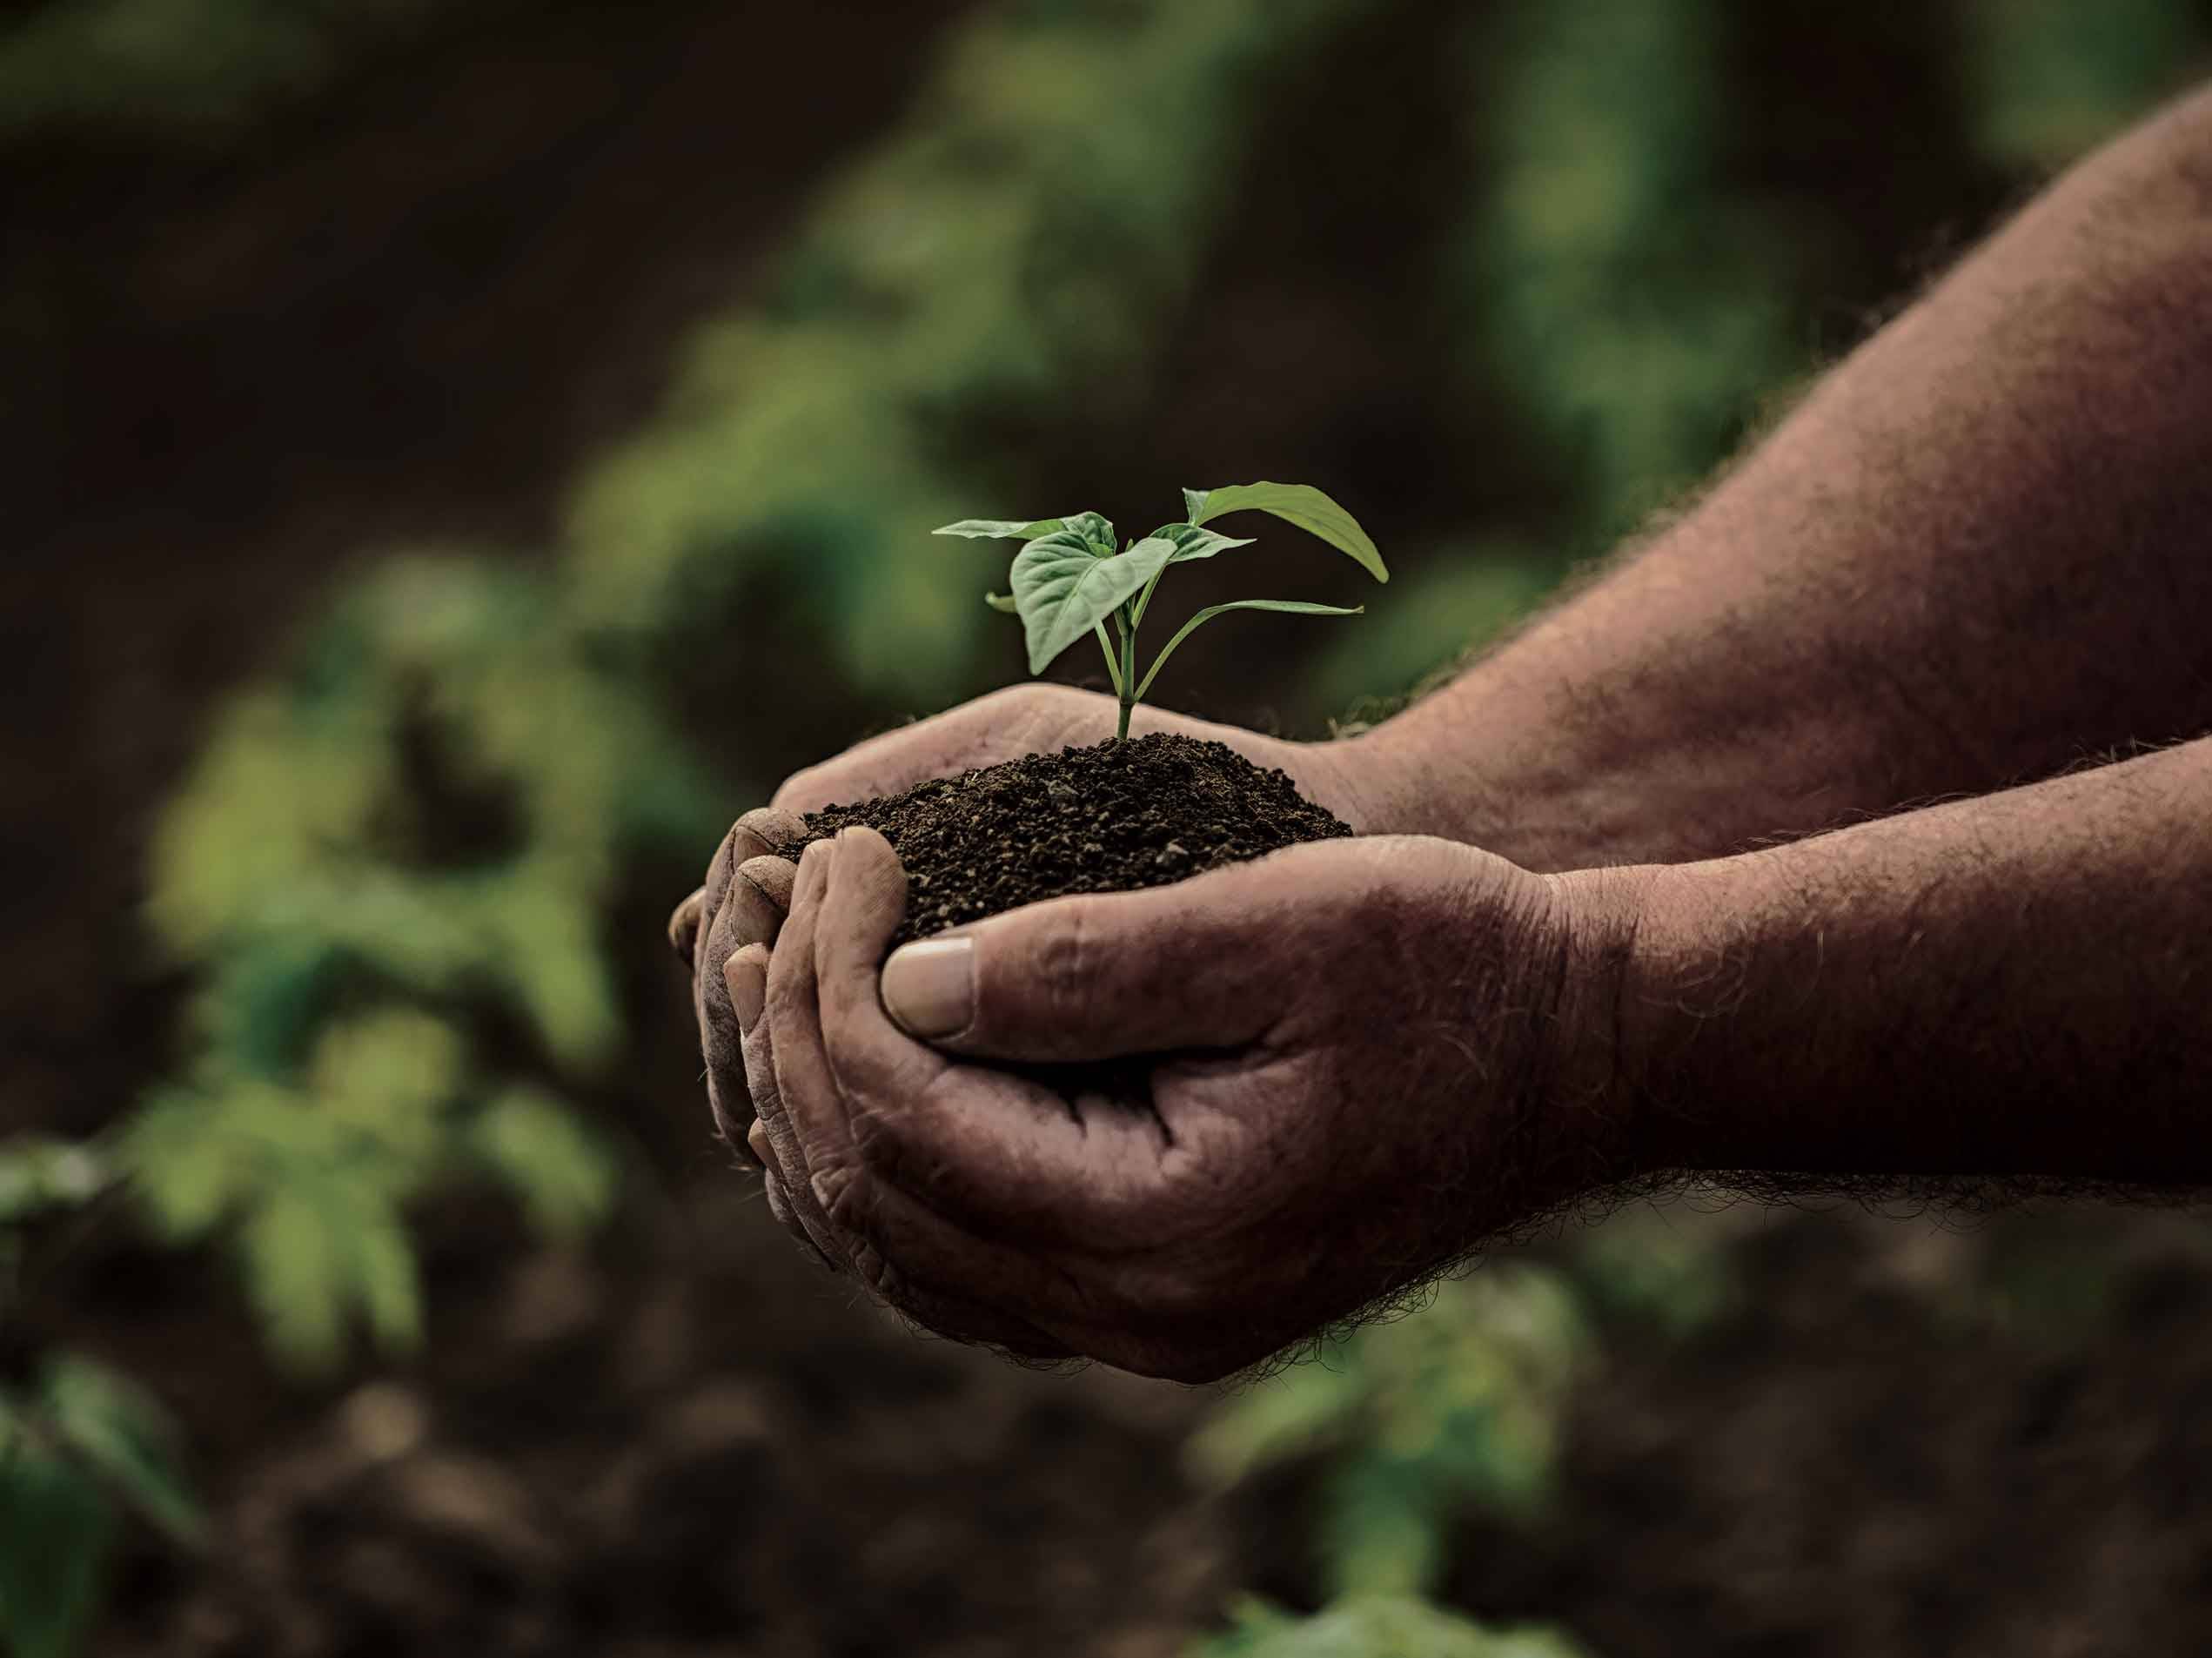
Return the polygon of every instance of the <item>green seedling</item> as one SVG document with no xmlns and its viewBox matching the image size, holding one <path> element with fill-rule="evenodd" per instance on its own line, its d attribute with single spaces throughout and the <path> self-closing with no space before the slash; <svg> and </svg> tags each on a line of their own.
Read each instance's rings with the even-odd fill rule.
<svg viewBox="0 0 2212 1658">
<path fill-rule="evenodd" d="M 1038 675 L 1087 631 L 1097 637 L 1119 704 L 1116 739 L 1127 738 L 1131 714 L 1175 649 L 1202 624 L 1230 610 L 1264 610 L 1310 615 L 1361 614 L 1364 607 L 1344 607 L 1284 600 L 1243 600 L 1203 607 L 1188 620 L 1137 678 L 1136 633 L 1166 568 L 1251 543 L 1251 538 L 1231 538 L 1203 527 L 1210 520 L 1239 511 L 1265 511 L 1307 531 L 1347 554 L 1380 581 L 1388 581 L 1388 572 L 1374 543 L 1349 512 L 1316 487 L 1263 482 L 1204 491 L 1185 490 L 1186 520 L 1163 527 L 1125 547 L 1118 547 L 1112 524 L 1095 512 L 1033 520 L 964 520 L 935 530 L 935 534 L 1023 540 L 1010 566 L 1010 594 L 986 594 L 992 607 L 1019 616 L 1024 625 L 1029 670 Z M 1105 631 L 1109 619 L 1117 632 L 1114 640 Z"/>
</svg>

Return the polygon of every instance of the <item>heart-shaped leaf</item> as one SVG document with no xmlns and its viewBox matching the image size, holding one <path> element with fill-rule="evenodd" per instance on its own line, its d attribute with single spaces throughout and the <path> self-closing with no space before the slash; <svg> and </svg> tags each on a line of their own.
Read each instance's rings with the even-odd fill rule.
<svg viewBox="0 0 2212 1658">
<path fill-rule="evenodd" d="M 1149 539 L 1113 557 L 1098 557 L 1083 535 L 1072 527 L 1029 541 L 1015 557 L 1010 577 L 1014 601 L 1022 619 L 1030 672 L 1040 673 L 1070 644 L 1112 614 L 1174 557 L 1176 546 L 1170 540 Z"/>
<path fill-rule="evenodd" d="M 1244 510 L 1264 510 L 1305 530 L 1351 556 L 1379 581 L 1388 581 L 1388 571 L 1375 544 L 1351 514 L 1325 493 L 1311 486 L 1280 484 L 1264 481 L 1249 485 L 1224 487 L 1205 491 L 1183 491 L 1190 524 L 1196 526 L 1229 513 Z"/>
<path fill-rule="evenodd" d="M 969 519 L 939 527 L 932 534 L 978 539 L 1032 539 L 1064 527 L 1063 520 L 1059 519 L 1027 520 Z"/>
<path fill-rule="evenodd" d="M 1116 540 L 1114 525 L 1102 515 L 1094 512 L 1084 512 L 1069 515 L 1062 521 L 1062 526 L 1081 536 L 1100 557 L 1111 557 L 1116 554 Z"/>
</svg>

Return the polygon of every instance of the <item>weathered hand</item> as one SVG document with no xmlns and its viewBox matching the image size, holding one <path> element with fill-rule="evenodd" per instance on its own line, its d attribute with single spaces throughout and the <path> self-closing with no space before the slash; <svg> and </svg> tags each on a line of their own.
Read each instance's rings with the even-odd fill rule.
<svg viewBox="0 0 2212 1658">
<path fill-rule="evenodd" d="M 884 960 L 905 902 L 905 877 L 888 842 L 853 829 L 807 851 L 763 984 L 757 944 L 731 965 L 741 1017 L 774 1073 L 759 1100 L 767 1137 L 809 1234 L 893 1305 L 935 1330 L 1037 1356 L 1085 1354 L 1141 1373 L 1203 1381 L 1244 1366 L 1419 1278 L 1488 1237 L 1618 1176 L 1635 1133 L 1608 1094 L 1619 926 L 1590 901 L 1604 887 L 1543 877 L 1451 842 L 1400 836 L 1312 843 L 1163 889 L 1052 900 L 903 949 Z"/>
<path fill-rule="evenodd" d="M 800 814 L 824 806 L 895 793 L 927 778 L 1105 738 L 1113 732 L 1116 709 L 1111 697 L 1056 685 L 1028 684 L 1002 690 L 869 741 L 786 780 L 769 805 L 741 816 L 718 849 L 702 886 L 678 906 L 670 919 L 671 943 L 694 970 L 694 999 L 706 1060 L 710 1109 L 730 1144 L 747 1148 L 767 1171 L 769 1205 L 795 1232 L 801 1223 L 776 1173 L 769 1137 L 748 1125 L 747 1100 L 773 1082 L 765 1053 L 747 1054 L 726 989 L 721 964 L 748 946 L 773 944 L 788 905 L 794 867 L 770 852 L 801 834 Z M 1386 789 L 1378 755 L 1352 744 L 1302 744 L 1142 707 L 1136 713 L 1135 732 L 1171 731 L 1225 742 L 1260 765 L 1284 769 L 1308 795 L 1362 830 L 1377 829 Z"/>
</svg>

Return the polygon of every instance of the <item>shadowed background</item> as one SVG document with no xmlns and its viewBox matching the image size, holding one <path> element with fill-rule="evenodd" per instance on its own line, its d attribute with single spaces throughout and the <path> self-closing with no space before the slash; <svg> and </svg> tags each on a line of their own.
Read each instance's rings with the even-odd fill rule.
<svg viewBox="0 0 2212 1658">
<path fill-rule="evenodd" d="M 2035 185 L 2212 64 L 2208 0 L 1760 5 L 1751 0 L 1035 0 L 867 6 L 393 0 L 18 0 L 0 9 L 0 464 L 6 467 L 0 900 L 0 1651 L 13 1653 L 1180 1654 L 2070 1653 L 2182 1649 L 2212 1627 L 2212 1534 L 2192 1513 L 2212 1460 L 2196 1399 L 2212 1382 L 2212 1252 L 2189 1220 L 2065 1207 L 1963 1227 L 1847 1212 L 1643 1206 L 1489 1265 L 1419 1312 L 1242 1395 L 1023 1371 L 907 1332 L 797 1256 L 709 1131 L 686 997 L 660 929 L 733 816 L 852 738 L 1021 676 L 1019 628 L 982 606 L 1005 552 L 927 536 L 948 519 L 1097 509 L 1129 526 L 1171 517 L 1178 489 L 1270 476 L 1319 482 L 1361 515 L 1398 577 L 1355 622 L 1225 621 L 1161 677 L 1163 704 L 1304 736 L 1380 709 L 1667 507 Z M 1282 597 L 1339 598 L 1336 561 L 1285 531 L 1251 548 Z M 1190 608 L 1253 589 L 1225 558 L 1178 577 Z"/>
</svg>

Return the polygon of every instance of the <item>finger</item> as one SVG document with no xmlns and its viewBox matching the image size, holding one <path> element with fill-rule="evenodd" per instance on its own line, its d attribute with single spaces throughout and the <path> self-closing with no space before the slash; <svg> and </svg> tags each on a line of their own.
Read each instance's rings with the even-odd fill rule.
<svg viewBox="0 0 2212 1658">
<path fill-rule="evenodd" d="M 763 1190 L 772 1217 L 786 1228 L 803 1239 L 804 1234 L 791 1212 L 784 1183 L 777 1173 L 771 1171 L 764 1173 Z"/>
<path fill-rule="evenodd" d="M 703 925 L 711 925 L 736 870 L 749 861 L 773 854 L 807 834 L 803 820 L 795 814 L 769 807 L 747 811 L 735 821 L 711 861 L 702 889 Z"/>
<path fill-rule="evenodd" d="M 769 855 L 753 858 L 741 864 L 727 887 L 715 930 L 717 938 L 727 941 L 733 949 L 753 943 L 773 945 L 789 909 L 797 871 L 796 863 L 781 856 Z"/>
<path fill-rule="evenodd" d="M 881 1002 L 903 1030 L 950 1052 L 1018 1062 L 1078 1062 L 1242 1044 L 1263 1034 L 1304 985 L 1321 983 L 1331 966 L 1299 950 L 1290 904 L 1296 884 L 1260 878 L 1257 865 L 1144 891 L 1083 895 L 1029 905 L 940 937 L 908 944 L 891 955 L 881 975 Z"/>
<path fill-rule="evenodd" d="M 784 947 L 770 954 L 762 1013 L 749 1037 L 758 1083 L 759 1115 L 784 1175 L 786 1194 L 795 1218 L 813 1243 L 832 1261 L 846 1259 L 846 1254 L 816 1193 L 809 1151 L 793 1127 L 788 1104 L 791 1091 L 781 1037 L 797 1015 L 778 1010 L 803 1006 L 807 1020 L 814 1017 L 810 940 L 831 862 L 832 846 L 825 841 L 808 847 L 800 867 L 790 916 L 781 941 Z"/>
<path fill-rule="evenodd" d="M 855 1102 L 851 1082 L 824 1038 L 822 964 L 828 962 L 842 983 L 830 998 L 841 1018 L 852 1017 L 850 985 L 856 982 L 867 993 L 859 1010 L 907 1051 L 921 1074 L 944 1072 L 947 1062 L 893 1030 L 873 1000 L 873 967 L 900 918 L 903 881 L 888 842 L 870 830 L 852 829 L 835 843 L 808 849 L 792 916 L 771 963 L 767 1023 L 772 1030 L 780 1111 L 793 1130 L 788 1145 L 802 1149 L 808 1189 L 860 1276 L 885 1297 L 941 1328 L 945 1308 L 966 1309 L 961 1333 L 1036 1352 L 1053 1323 L 1083 1312 L 1082 1294 L 1056 1267 L 956 1225 L 923 1197 L 875 1178 L 853 1132 L 856 1116 L 874 1138 L 884 1121 L 904 1114 L 896 1096 Z M 786 1140 L 775 1143 L 788 1173 L 796 1173 Z M 824 896 L 815 898 L 814 869 L 827 869 Z M 983 1088 L 1019 1084 L 979 1071 Z M 996 1322 L 987 1334 L 975 1320 L 986 1315 Z"/>
<path fill-rule="evenodd" d="M 692 963 L 704 913 L 704 887 L 695 889 L 672 911 L 667 926 L 669 942 L 673 950 L 687 966 Z"/>
<path fill-rule="evenodd" d="M 773 1064 L 762 1010 L 768 951 L 755 944 L 737 954 L 726 970 L 732 982 L 730 990 L 742 1024 L 746 1077 L 755 1115 L 747 1131 L 747 1148 L 761 1166 L 771 1212 L 805 1249 L 833 1271 L 844 1270 L 814 1239 L 788 1196 L 789 1181 L 774 1145 L 767 1118 L 781 1119 L 776 1100 Z M 751 985 L 738 982 L 746 975 L 759 976 Z"/>
<path fill-rule="evenodd" d="M 741 1030 L 725 982 L 730 963 L 749 947 L 765 950 L 778 932 L 796 869 L 788 861 L 772 856 L 750 859 L 723 884 L 723 902 L 709 924 L 694 965 L 694 999 L 707 1069 L 710 1106 L 725 1135 L 737 1143 L 746 1120 Z"/>
<path fill-rule="evenodd" d="M 889 843 L 872 829 L 851 828 L 838 836 L 835 863 L 810 935 L 815 958 L 822 1069 L 836 1087 L 785 1093 L 802 1142 L 834 1147 L 835 1159 L 860 1165 L 963 1229 L 984 1238 L 1049 1239 L 1099 1252 L 1156 1241 L 1152 1221 L 1167 1147 L 1157 1116 L 1147 1109 L 1143 1076 L 1124 1078 L 1137 1098 L 1107 1098 L 1097 1074 L 1064 1079 L 1069 1093 L 994 1069 L 956 1065 L 893 1025 L 877 996 L 877 965 L 902 916 L 905 882 Z"/>
</svg>

